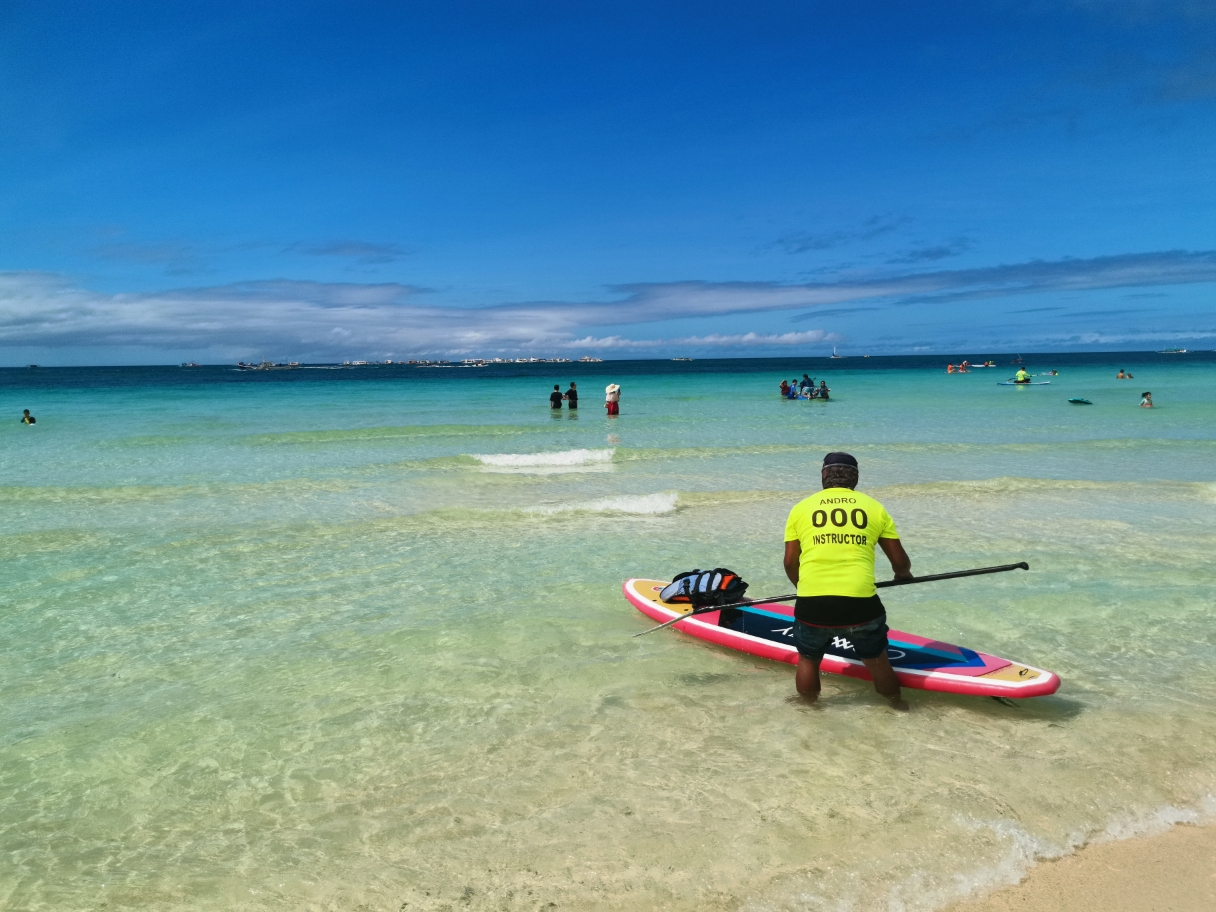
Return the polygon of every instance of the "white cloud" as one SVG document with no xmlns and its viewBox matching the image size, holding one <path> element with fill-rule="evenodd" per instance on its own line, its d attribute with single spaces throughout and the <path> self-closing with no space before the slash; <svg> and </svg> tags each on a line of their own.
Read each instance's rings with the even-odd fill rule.
<svg viewBox="0 0 1216 912">
<path fill-rule="evenodd" d="M 563 348 L 619 349 L 638 348 L 700 347 L 722 347 L 791 346 L 840 341 L 840 336 L 821 330 L 776 334 L 764 334 L 752 332 L 741 334 L 714 334 L 673 338 L 645 339 L 631 339 L 620 336 L 598 337 L 588 336 L 562 343 Z"/>
<path fill-rule="evenodd" d="M 327 360 L 351 355 L 404 357 L 412 354 L 530 353 L 568 349 L 750 348 L 795 346 L 840 340 L 822 329 L 778 334 L 713 332 L 680 338 L 636 339 L 618 334 L 596 337 L 595 327 L 617 328 L 684 318 L 710 319 L 727 315 L 795 310 L 868 301 L 932 302 L 1123 287 L 1144 287 L 1216 281 L 1216 252 L 1167 252 L 855 278 L 809 284 L 676 282 L 615 287 L 616 301 L 511 303 L 477 309 L 431 305 L 424 290 L 394 283 L 325 283 L 277 280 L 139 294 L 103 294 L 80 288 L 60 276 L 29 272 L 0 273 L 0 347 L 20 348 L 207 352 L 220 358 L 286 356 L 303 360 Z M 818 316 L 813 309 L 794 320 Z"/>
</svg>

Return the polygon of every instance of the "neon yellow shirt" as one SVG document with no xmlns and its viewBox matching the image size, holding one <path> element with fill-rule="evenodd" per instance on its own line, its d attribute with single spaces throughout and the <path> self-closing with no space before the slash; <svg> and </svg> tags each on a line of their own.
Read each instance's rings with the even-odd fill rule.
<svg viewBox="0 0 1216 912">
<path fill-rule="evenodd" d="M 1029 379 L 1029 374 L 1022 369 L 1020 369 L 1015 376 L 1015 379 L 1020 382 L 1024 381 Z"/>
<path fill-rule="evenodd" d="M 898 539 L 898 535 L 894 521 L 881 504 L 867 495 L 845 488 L 830 488 L 808 497 L 793 507 L 786 524 L 785 541 L 799 540 L 802 545 L 797 596 L 835 595 L 865 598 L 876 594 L 874 570 L 876 546 L 880 538 Z"/>
</svg>

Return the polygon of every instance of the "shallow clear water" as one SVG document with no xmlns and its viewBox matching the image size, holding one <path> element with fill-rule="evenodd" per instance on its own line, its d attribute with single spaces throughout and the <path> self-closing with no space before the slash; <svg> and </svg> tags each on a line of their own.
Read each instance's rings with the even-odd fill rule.
<svg viewBox="0 0 1216 912">
<path fill-rule="evenodd" d="M 1035 357 L 1031 370 L 1061 369 L 1049 387 L 999 388 L 1006 369 L 947 377 L 936 361 L 639 363 L 439 371 L 400 368 L 245 375 L 221 368 L 0 371 L 0 526 L 4 659 L 0 675 L 0 904 L 7 908 L 317 909 L 930 909 L 1099 832 L 1200 809 L 1216 788 L 1216 637 L 1211 620 L 1216 523 L 1216 359 L 1140 355 Z M 862 682 L 830 678 L 817 708 L 790 702 L 792 671 L 666 632 L 632 640 L 649 623 L 620 597 L 622 579 L 725 564 L 743 573 L 757 596 L 787 591 L 779 562 L 784 516 L 796 498 L 814 489 L 823 452 L 844 447 L 862 460 L 862 484 L 891 510 L 920 574 L 1027 559 L 1032 572 L 904 588 L 885 597 L 895 626 L 1052 669 L 1065 679 L 1059 694 L 1007 707 L 990 700 L 910 692 L 911 714 L 891 713 Z M 831 403 L 779 401 L 775 385 L 813 365 L 834 390 Z M 550 415 L 546 392 L 574 376 L 584 394 L 581 412 Z M 599 392 L 609 380 L 623 384 L 622 417 L 606 419 Z M 1158 409 L 1136 408 L 1141 390 L 1152 389 Z M 27 406 L 40 420 L 30 429 L 15 420 Z"/>
</svg>

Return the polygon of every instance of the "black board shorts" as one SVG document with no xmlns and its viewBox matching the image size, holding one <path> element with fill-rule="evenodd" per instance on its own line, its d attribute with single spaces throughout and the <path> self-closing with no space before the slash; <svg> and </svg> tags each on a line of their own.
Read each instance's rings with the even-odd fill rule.
<svg viewBox="0 0 1216 912">
<path fill-rule="evenodd" d="M 796 619 L 812 626 L 829 627 L 847 627 L 863 625 L 886 615 L 885 607 L 876 593 L 869 597 L 853 597 L 833 595 L 798 597 L 795 603 L 795 615 Z"/>
</svg>

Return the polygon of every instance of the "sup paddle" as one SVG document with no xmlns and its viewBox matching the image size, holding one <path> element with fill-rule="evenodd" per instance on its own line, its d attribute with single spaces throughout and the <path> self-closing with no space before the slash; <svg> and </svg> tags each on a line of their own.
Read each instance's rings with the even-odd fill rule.
<svg viewBox="0 0 1216 912">
<path fill-rule="evenodd" d="M 1011 571 L 1016 569 L 1029 570 L 1029 565 L 1025 561 L 1012 564 L 899 579 L 880 581 L 875 584 L 877 588 L 882 588 Z M 721 610 L 774 603 L 796 599 L 796 593 L 763 599 L 743 601 L 726 605 L 701 607 L 634 635 L 635 638 L 669 626 L 696 615 Z"/>
</svg>

